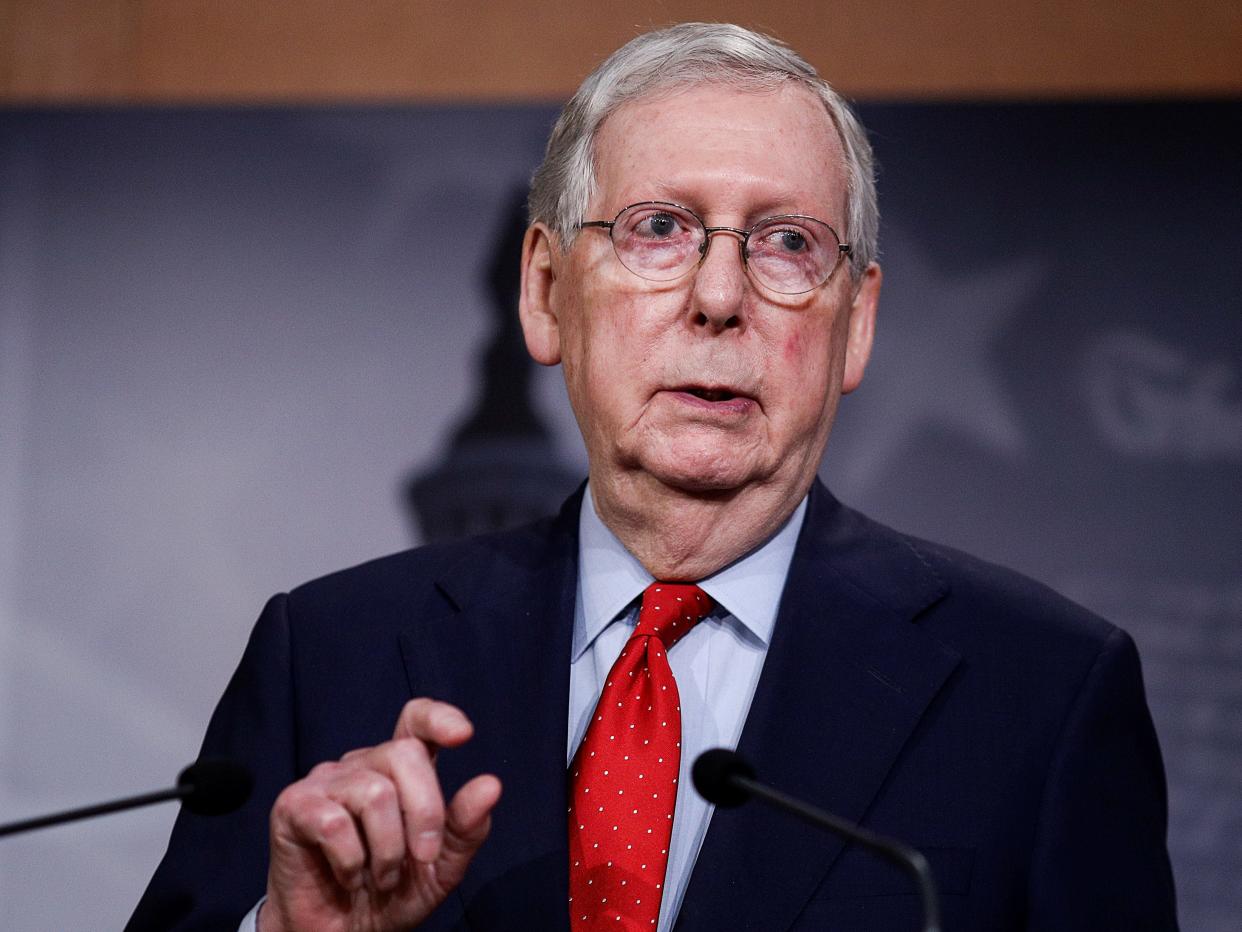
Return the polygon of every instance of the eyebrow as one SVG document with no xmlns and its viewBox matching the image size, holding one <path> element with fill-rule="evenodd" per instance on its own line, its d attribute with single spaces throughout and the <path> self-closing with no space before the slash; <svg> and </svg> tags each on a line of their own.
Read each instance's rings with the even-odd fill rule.
<svg viewBox="0 0 1242 932">
<path fill-rule="evenodd" d="M 796 215 L 819 217 L 819 212 L 807 209 L 806 205 L 789 190 L 783 189 L 771 194 L 749 210 L 742 220 L 748 225 L 771 216 Z M 626 201 L 621 207 L 643 200 L 665 201 L 689 208 L 705 220 L 707 211 L 717 206 L 687 195 L 685 189 L 672 187 L 668 183 L 656 181 L 643 190 L 654 192 L 649 195 Z M 832 223 L 830 218 L 820 218 L 825 222 Z"/>
</svg>

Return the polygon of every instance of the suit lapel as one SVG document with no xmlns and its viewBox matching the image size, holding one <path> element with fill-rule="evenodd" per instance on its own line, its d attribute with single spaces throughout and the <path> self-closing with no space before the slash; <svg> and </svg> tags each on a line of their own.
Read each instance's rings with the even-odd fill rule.
<svg viewBox="0 0 1242 932">
<path fill-rule="evenodd" d="M 528 537 L 484 538 L 470 555 L 447 572 L 438 585 L 455 609 L 402 635 L 400 643 L 413 691 L 450 701 L 462 708 L 476 725 L 476 734 L 466 746 L 441 753 L 437 766 L 447 796 L 476 774 L 490 772 L 502 778 L 503 793 L 487 843 L 480 849 L 460 890 L 470 925 L 498 929 L 567 929 L 566 740 L 570 648 L 577 582 L 577 524 L 581 493 L 568 500 L 558 519 Z"/>
<path fill-rule="evenodd" d="M 958 655 L 921 631 L 912 618 L 945 594 L 945 584 L 900 537 L 843 507 L 817 482 L 791 566 L 770 648 L 737 750 L 756 766 L 760 779 L 855 822 L 863 821 L 869 806 L 918 721 L 958 661 Z M 715 811 L 683 903 L 677 930 L 740 929 L 785 930 L 793 923 L 845 845 L 841 841 L 754 802 L 739 809 Z"/>
</svg>

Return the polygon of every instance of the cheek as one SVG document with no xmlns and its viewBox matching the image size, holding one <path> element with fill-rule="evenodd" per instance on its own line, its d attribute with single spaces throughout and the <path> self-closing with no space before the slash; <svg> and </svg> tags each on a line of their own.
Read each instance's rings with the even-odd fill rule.
<svg viewBox="0 0 1242 932">
<path fill-rule="evenodd" d="M 827 329 L 824 319 L 807 315 L 783 335 L 777 344 L 778 372 L 772 373 L 774 380 L 768 384 L 774 387 L 779 384 L 788 412 L 798 426 L 798 431 L 809 431 L 824 415 L 832 395 L 832 382 L 839 384 L 839 374 L 835 370 L 832 333 Z"/>
<path fill-rule="evenodd" d="M 781 343 L 781 361 L 787 371 L 800 373 L 804 378 L 813 377 L 827 370 L 831 363 L 832 352 L 831 347 L 832 342 L 831 335 L 825 332 L 823 322 L 807 318 L 802 320 L 785 335 Z"/>
<path fill-rule="evenodd" d="M 641 329 L 628 296 L 613 294 L 589 294 L 579 310 L 570 340 L 572 348 L 563 358 L 566 380 L 570 387 L 571 399 L 587 413 L 589 422 L 598 430 L 615 430 L 615 421 L 628 419 L 641 381 L 635 374 L 649 372 L 650 338 Z"/>
<path fill-rule="evenodd" d="M 800 328 L 787 335 L 784 341 L 782 354 L 784 363 L 789 366 L 795 366 L 800 364 L 806 350 L 807 334 Z"/>
<path fill-rule="evenodd" d="M 583 318 L 584 325 L 578 335 L 580 356 L 590 359 L 590 380 L 603 382 L 614 391 L 638 385 L 654 377 L 670 325 L 668 310 L 649 294 L 633 293 L 613 287 L 606 292 L 590 295 L 589 311 Z"/>
</svg>

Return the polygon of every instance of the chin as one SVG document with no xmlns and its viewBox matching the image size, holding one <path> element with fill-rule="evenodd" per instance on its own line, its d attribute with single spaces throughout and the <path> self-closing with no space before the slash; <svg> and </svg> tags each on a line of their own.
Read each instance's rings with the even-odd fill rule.
<svg viewBox="0 0 1242 932">
<path fill-rule="evenodd" d="M 692 451 L 683 449 L 675 456 L 655 457 L 643 464 L 644 469 L 666 486 L 697 494 L 712 493 L 725 493 L 737 490 L 757 480 L 755 465 L 732 451 L 723 453 L 719 451 Z"/>
</svg>

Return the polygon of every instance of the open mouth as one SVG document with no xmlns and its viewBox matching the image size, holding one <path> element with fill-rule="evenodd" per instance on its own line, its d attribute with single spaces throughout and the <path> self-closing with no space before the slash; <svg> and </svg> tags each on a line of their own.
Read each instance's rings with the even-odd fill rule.
<svg viewBox="0 0 1242 932">
<path fill-rule="evenodd" d="M 699 385 L 686 385 L 671 390 L 681 396 L 684 402 L 701 410 L 720 414 L 735 415 L 747 414 L 755 410 L 758 403 L 757 399 L 736 388 Z"/>
<path fill-rule="evenodd" d="M 682 389 L 687 393 L 704 400 L 713 402 L 730 401 L 739 397 L 730 391 L 721 389 L 709 389 L 697 387 L 690 387 Z"/>
</svg>

